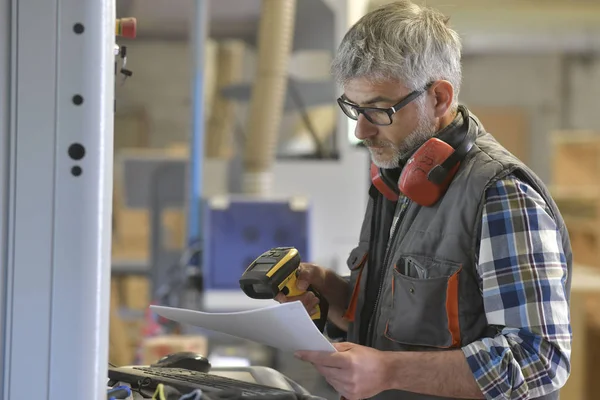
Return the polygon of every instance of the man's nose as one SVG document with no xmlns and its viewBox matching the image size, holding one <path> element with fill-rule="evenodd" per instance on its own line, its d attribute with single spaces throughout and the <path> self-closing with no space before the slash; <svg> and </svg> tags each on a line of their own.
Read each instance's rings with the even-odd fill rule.
<svg viewBox="0 0 600 400">
<path fill-rule="evenodd" d="M 377 126 L 368 121 L 363 114 L 359 114 L 356 125 L 355 130 L 355 134 L 356 138 L 360 140 L 364 140 L 375 136 L 378 132 Z"/>
</svg>

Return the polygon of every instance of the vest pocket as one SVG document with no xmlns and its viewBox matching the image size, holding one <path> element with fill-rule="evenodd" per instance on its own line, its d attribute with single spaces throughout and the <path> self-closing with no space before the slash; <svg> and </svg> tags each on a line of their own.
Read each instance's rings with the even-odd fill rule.
<svg viewBox="0 0 600 400">
<path fill-rule="evenodd" d="M 412 257 L 403 257 L 397 262 L 393 271 L 391 286 L 391 304 L 384 334 L 388 339 L 401 344 L 408 345 L 442 348 L 458 347 L 461 343 L 458 313 L 458 277 L 461 270 L 461 265 L 431 260 L 428 266 Z"/>
</svg>

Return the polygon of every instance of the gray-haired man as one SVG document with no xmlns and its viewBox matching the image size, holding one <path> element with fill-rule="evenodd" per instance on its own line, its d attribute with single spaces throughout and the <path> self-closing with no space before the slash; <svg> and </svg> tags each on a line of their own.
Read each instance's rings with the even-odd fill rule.
<svg viewBox="0 0 600 400">
<path fill-rule="evenodd" d="M 299 352 L 298 357 L 312 363 L 339 393 L 349 399 L 437 399 L 442 398 L 555 399 L 569 376 L 571 335 L 568 305 L 572 259 L 569 238 L 560 213 L 542 182 L 531 170 L 501 146 L 458 99 L 461 82 L 461 46 L 458 34 L 447 26 L 447 19 L 436 11 L 420 7 L 406 0 L 387 5 L 366 15 L 346 34 L 333 63 L 333 73 L 344 89 L 338 103 L 347 116 L 356 120 L 356 135 L 371 152 L 373 185 L 359 243 L 349 256 L 350 280 L 339 276 L 329 270 L 312 264 L 302 264 L 300 285 L 313 284 L 330 302 L 330 321 L 346 333 L 346 342 L 336 344 L 337 353 Z M 300 297 L 310 312 L 318 302 L 311 293 Z M 298 300 L 280 296 L 279 301 Z"/>
</svg>

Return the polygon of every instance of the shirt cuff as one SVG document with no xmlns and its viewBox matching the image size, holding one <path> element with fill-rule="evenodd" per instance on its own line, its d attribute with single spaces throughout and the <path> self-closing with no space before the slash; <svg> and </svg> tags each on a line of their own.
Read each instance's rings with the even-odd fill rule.
<svg viewBox="0 0 600 400">
<path fill-rule="evenodd" d="M 479 387 L 486 399 L 500 399 L 525 400 L 529 398 L 528 390 L 518 365 L 512 354 L 508 343 L 502 335 L 495 338 L 484 338 L 466 345 L 462 349 L 468 364 Z M 519 371 L 514 371 L 516 367 Z"/>
</svg>

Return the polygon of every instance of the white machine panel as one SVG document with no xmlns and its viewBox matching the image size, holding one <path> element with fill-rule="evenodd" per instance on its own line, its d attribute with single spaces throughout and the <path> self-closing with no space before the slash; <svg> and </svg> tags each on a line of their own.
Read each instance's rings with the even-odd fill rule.
<svg viewBox="0 0 600 400">
<path fill-rule="evenodd" d="M 0 397 L 7 400 L 20 398 L 53 399 L 75 398 L 96 399 L 106 398 L 112 186 L 115 12 L 114 0 L 56 0 L 32 1 L 0 0 L 0 183 L 1 264 L 5 266 L 0 288 L 0 308 L 4 313 L 0 319 L 0 341 L 4 350 L 0 358 Z"/>
</svg>

